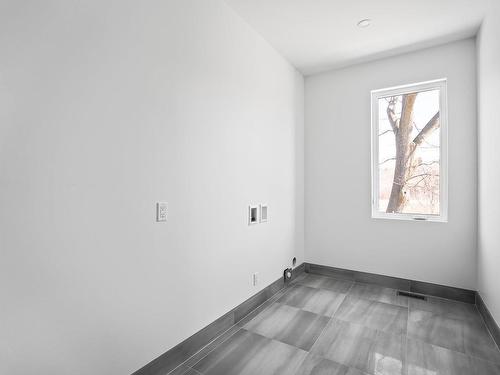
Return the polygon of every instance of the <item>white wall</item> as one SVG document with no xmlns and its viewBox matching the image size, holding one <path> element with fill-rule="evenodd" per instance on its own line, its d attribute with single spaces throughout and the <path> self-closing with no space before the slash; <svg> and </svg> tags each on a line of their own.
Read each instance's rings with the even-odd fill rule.
<svg viewBox="0 0 500 375">
<path fill-rule="evenodd" d="M 478 289 L 484 301 L 498 324 L 500 324 L 500 229 L 500 150 L 498 145 L 500 138 L 500 119 L 498 111 L 500 100 L 500 28 L 498 21 L 500 14 L 500 4 L 495 9 L 491 9 L 488 16 L 483 24 L 478 37 L 478 87 L 479 143 L 479 191 L 478 272 Z"/>
<path fill-rule="evenodd" d="M 223 3 L 217 0 L 79 1 L 1 1 L 0 12 L 0 374 L 125 374 L 133 372 L 278 278 L 294 256 L 303 262 L 303 107 L 303 78 L 282 58 Z M 268 224 L 247 227 L 247 204 L 268 202 L 270 217 Z M 154 223 L 154 204 L 158 200 L 169 201 L 169 223 Z M 260 272 L 260 287 L 251 287 L 251 273 Z"/>
<path fill-rule="evenodd" d="M 332 266 L 474 289 L 476 285 L 476 93 L 475 41 L 470 39 L 458 42 L 312 76 L 306 78 L 305 133 L 305 213 L 306 261 Z M 449 127 L 449 223 L 403 221 L 371 219 L 370 188 L 370 90 L 440 78 L 448 77 Z"/>
</svg>

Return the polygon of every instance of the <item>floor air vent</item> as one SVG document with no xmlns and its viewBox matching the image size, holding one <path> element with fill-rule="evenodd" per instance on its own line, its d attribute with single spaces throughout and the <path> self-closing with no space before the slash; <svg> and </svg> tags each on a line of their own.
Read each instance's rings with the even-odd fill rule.
<svg viewBox="0 0 500 375">
<path fill-rule="evenodd" d="M 397 293 L 398 295 L 407 297 L 421 300 L 426 301 L 427 299 L 425 296 L 418 294 L 407 292 L 402 291 L 398 291 Z"/>
</svg>

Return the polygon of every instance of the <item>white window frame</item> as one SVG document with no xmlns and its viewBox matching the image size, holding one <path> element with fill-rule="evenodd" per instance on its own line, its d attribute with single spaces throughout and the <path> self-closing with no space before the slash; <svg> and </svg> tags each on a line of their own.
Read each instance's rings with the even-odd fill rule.
<svg viewBox="0 0 500 375">
<path fill-rule="evenodd" d="M 379 219 L 391 219 L 442 222 L 448 222 L 448 123 L 447 100 L 447 78 L 435 80 L 375 90 L 371 90 L 371 169 L 372 187 L 371 191 L 372 211 L 372 218 Z M 378 122 L 379 118 L 379 99 L 390 96 L 394 96 L 416 92 L 435 90 L 440 89 L 440 180 L 440 215 L 422 214 L 398 213 L 391 213 L 381 212 L 378 207 L 379 189 L 379 170 L 378 166 L 379 126 Z"/>
</svg>

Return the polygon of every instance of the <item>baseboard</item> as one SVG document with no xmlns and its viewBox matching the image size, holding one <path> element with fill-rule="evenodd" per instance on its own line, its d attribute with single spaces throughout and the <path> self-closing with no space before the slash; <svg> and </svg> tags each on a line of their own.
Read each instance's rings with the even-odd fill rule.
<svg viewBox="0 0 500 375">
<path fill-rule="evenodd" d="M 232 327 L 237 324 L 285 287 L 285 283 L 282 276 L 280 278 L 227 313 L 176 346 L 132 374 L 135 375 L 165 375 L 183 363 Z M 305 263 L 294 268 L 293 279 L 305 271 Z"/>
<path fill-rule="evenodd" d="M 477 292 L 476 299 L 476 304 L 479 311 L 484 320 L 486 325 L 499 349 L 500 347 L 500 328 L 490 312 L 484 302 L 479 292 Z"/>
<path fill-rule="evenodd" d="M 399 290 L 443 298 L 449 299 L 472 304 L 476 304 L 476 291 L 436 284 L 413 280 L 371 273 L 345 269 L 332 267 L 309 263 L 305 263 L 305 270 L 306 272 L 359 282 L 370 283 Z"/>
</svg>

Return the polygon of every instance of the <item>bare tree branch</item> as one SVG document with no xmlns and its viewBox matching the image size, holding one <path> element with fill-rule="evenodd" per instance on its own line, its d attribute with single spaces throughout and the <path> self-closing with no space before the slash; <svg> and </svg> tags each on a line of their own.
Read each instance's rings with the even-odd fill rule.
<svg viewBox="0 0 500 375">
<path fill-rule="evenodd" d="M 383 132 L 378 135 L 379 137 L 388 133 L 393 132 L 392 128 L 391 130 L 387 130 Z"/>
<path fill-rule="evenodd" d="M 379 165 L 381 165 L 387 162 L 392 160 L 396 160 L 396 158 L 394 157 L 390 158 L 389 158 L 379 163 Z"/>
<path fill-rule="evenodd" d="M 438 111 L 428 122 L 416 137 L 414 138 L 413 143 L 417 146 L 421 144 L 425 139 L 426 137 L 432 133 L 435 129 L 439 128 L 440 124 L 439 117 L 440 119 L 440 112 Z"/>
<path fill-rule="evenodd" d="M 426 140 L 424 138 L 423 143 L 424 143 L 432 147 L 429 148 L 436 148 L 440 147 L 438 145 L 434 145 L 430 143 Z M 423 130 L 421 129 L 417 126 L 416 122 L 413 121 L 413 125 L 414 129 L 418 132 L 417 134 L 421 132 Z"/>
<path fill-rule="evenodd" d="M 416 178 L 420 177 L 425 176 L 424 179 L 430 177 L 439 177 L 439 175 L 428 173 L 423 173 L 421 174 L 415 175 L 408 178 L 406 181 L 407 182 L 415 178 Z"/>
<path fill-rule="evenodd" d="M 425 176 L 423 177 L 416 183 L 412 185 L 407 185 L 409 188 L 414 189 L 418 188 L 420 183 L 423 182 L 425 183 L 425 181 L 428 177 L 429 176 Z"/>
<path fill-rule="evenodd" d="M 439 161 L 432 161 L 428 163 L 423 163 L 423 162 L 416 165 L 415 168 L 417 168 L 421 166 L 429 166 L 435 164 L 439 164 Z"/>
<path fill-rule="evenodd" d="M 398 129 L 398 124 L 399 120 L 395 113 L 395 107 L 397 103 L 397 97 L 391 97 L 389 101 L 389 103 L 387 107 L 387 113 L 389 121 L 394 133 L 396 134 Z"/>
</svg>

